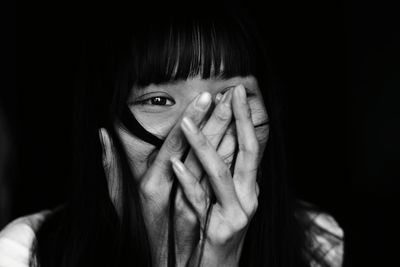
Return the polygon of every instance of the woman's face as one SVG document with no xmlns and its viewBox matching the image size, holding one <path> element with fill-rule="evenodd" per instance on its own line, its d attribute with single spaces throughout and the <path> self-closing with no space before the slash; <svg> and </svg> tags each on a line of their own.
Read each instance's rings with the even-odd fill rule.
<svg viewBox="0 0 400 267">
<path fill-rule="evenodd" d="M 264 153 L 269 131 L 269 125 L 264 123 L 268 122 L 268 117 L 259 86 L 255 77 L 251 76 L 244 77 L 235 77 L 228 79 L 206 79 L 196 78 L 159 85 L 152 84 L 143 88 L 133 88 L 128 100 L 129 105 L 131 110 L 138 122 L 142 124 L 145 129 L 161 139 L 164 139 L 172 128 L 177 122 L 190 102 L 199 94 L 207 91 L 214 97 L 219 93 L 224 93 L 230 87 L 242 84 L 246 88 L 249 105 L 251 110 L 252 120 L 256 130 L 257 137 L 261 147 L 260 154 Z M 134 176 L 140 179 L 143 175 L 154 158 L 158 150 L 151 145 L 132 135 L 119 125 L 117 125 L 117 130 L 126 149 Z M 233 123 L 227 133 L 236 135 Z"/>
</svg>

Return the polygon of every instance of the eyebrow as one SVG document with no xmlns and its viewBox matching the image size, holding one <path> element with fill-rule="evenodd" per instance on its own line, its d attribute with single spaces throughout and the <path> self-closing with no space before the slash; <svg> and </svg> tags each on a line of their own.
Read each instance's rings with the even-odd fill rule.
<svg viewBox="0 0 400 267">
<path fill-rule="evenodd" d="M 160 83 L 151 83 L 147 85 L 143 86 L 138 86 L 134 85 L 132 88 L 132 90 L 136 90 L 141 91 L 146 90 L 144 89 L 152 85 L 156 86 L 169 85 L 174 85 L 184 80 L 177 80 L 172 80 Z"/>
</svg>

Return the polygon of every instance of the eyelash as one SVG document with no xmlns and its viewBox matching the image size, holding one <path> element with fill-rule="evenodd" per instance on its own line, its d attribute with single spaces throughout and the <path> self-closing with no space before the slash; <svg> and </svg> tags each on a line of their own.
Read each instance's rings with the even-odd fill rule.
<svg viewBox="0 0 400 267">
<path fill-rule="evenodd" d="M 175 102 L 175 101 L 167 97 L 159 96 L 154 96 L 156 97 L 152 97 L 142 100 L 136 101 L 137 104 L 142 105 L 160 106 L 171 106 L 176 103 Z M 156 100 L 154 99 L 160 99 L 166 102 L 167 103 L 169 101 L 172 103 L 170 104 L 157 104 L 151 103 L 152 100 Z"/>
</svg>

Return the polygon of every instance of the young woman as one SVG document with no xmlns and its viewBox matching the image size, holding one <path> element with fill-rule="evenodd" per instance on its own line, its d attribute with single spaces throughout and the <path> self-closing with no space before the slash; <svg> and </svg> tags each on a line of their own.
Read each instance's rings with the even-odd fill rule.
<svg viewBox="0 0 400 267">
<path fill-rule="evenodd" d="M 342 231 L 331 218 L 294 199 L 288 182 L 282 122 L 282 111 L 279 89 L 274 86 L 263 44 L 248 14 L 215 7 L 206 9 L 198 8 L 182 13 L 171 10 L 141 16 L 135 13 L 130 16 L 123 16 L 99 26 L 88 43 L 79 99 L 81 103 L 77 131 L 80 135 L 76 187 L 69 202 L 55 210 L 22 218 L 10 224 L 0 235 L 0 263 L 9 266 L 154 266 L 342 266 Z"/>
</svg>

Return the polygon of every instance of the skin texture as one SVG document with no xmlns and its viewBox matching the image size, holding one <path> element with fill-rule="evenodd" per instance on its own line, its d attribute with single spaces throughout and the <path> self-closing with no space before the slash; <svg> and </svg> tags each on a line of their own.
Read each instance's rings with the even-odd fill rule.
<svg viewBox="0 0 400 267">
<path fill-rule="evenodd" d="M 144 88 L 134 88 L 128 100 L 131 110 L 139 122 L 149 131 L 165 140 L 160 150 L 131 135 L 116 123 L 116 128 L 127 151 L 133 173 L 139 183 L 144 215 L 155 266 L 166 266 L 168 222 L 168 201 L 174 175 L 178 178 L 179 186 L 175 204 L 176 214 L 175 218 L 177 263 L 180 267 L 187 264 L 195 266 L 198 261 L 201 243 L 204 242 L 203 266 L 236 266 L 238 262 L 246 229 L 257 207 L 258 187 L 256 181 L 257 168 L 268 139 L 269 125 L 263 124 L 269 120 L 256 79 L 252 76 L 225 79 L 202 79 L 197 77 L 183 81 L 160 85 L 150 85 Z M 118 164 L 113 156 L 112 143 L 105 129 L 100 129 L 100 135 L 104 148 L 103 160 L 107 175 L 110 196 L 117 210 L 120 211 L 119 200 Z M 213 205 L 206 236 L 199 235 L 205 223 L 205 213 L 213 191 L 218 201 Z M 188 146 L 191 150 L 183 163 L 179 160 Z M 230 169 L 236 147 L 238 152 L 232 174 Z"/>
</svg>

